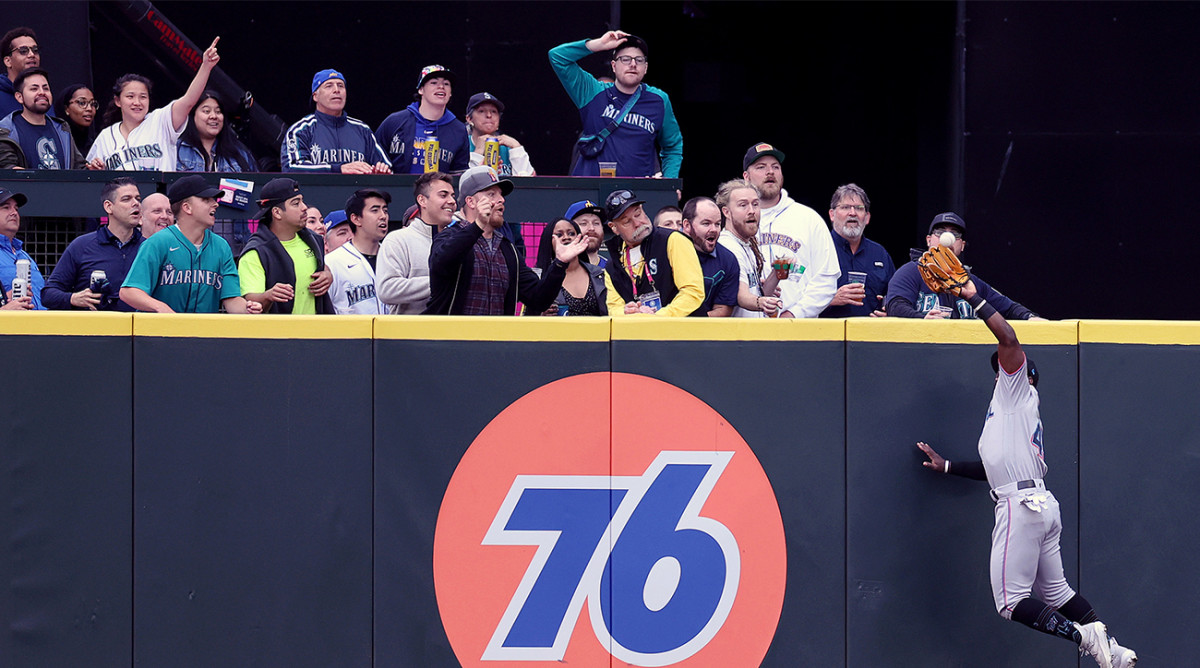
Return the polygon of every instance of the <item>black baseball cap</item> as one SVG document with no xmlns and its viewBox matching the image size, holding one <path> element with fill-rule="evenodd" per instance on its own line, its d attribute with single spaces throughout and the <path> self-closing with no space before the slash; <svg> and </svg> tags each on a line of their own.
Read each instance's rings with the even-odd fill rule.
<svg viewBox="0 0 1200 668">
<path fill-rule="evenodd" d="M 290 178 L 283 177 L 270 180 L 262 189 L 257 202 L 260 207 L 259 218 L 269 220 L 269 209 L 301 193 L 299 183 Z"/>
<path fill-rule="evenodd" d="M 18 207 L 25 206 L 28 200 L 24 194 L 8 190 L 4 188 L 0 188 L 0 204 L 2 204 L 10 199 L 16 200 Z"/>
<path fill-rule="evenodd" d="M 638 199 L 635 193 L 627 189 L 623 189 L 612 192 L 608 195 L 605 201 L 605 208 L 604 219 L 611 222 L 618 218 L 627 210 L 633 206 L 646 203 L 642 200 Z"/>
<path fill-rule="evenodd" d="M 219 188 L 209 183 L 201 175 L 190 175 L 179 179 L 168 186 L 166 194 L 171 204 L 175 204 L 193 196 L 202 198 L 217 197 L 221 192 Z"/>
<path fill-rule="evenodd" d="M 641 38 L 634 35 L 628 35 L 623 42 L 611 51 L 610 60 L 615 60 L 620 51 L 626 48 L 638 48 L 647 59 L 649 55 L 647 43 Z"/>
<path fill-rule="evenodd" d="M 1026 361 L 1027 375 L 1032 385 L 1036 387 L 1040 377 L 1038 373 L 1037 368 L 1033 360 L 1026 356 Z M 991 360 L 991 366 L 994 373 L 999 374 L 998 351 L 992 353 Z"/>
<path fill-rule="evenodd" d="M 781 164 L 784 160 L 784 153 L 767 143 L 757 143 L 748 149 L 743 159 L 743 171 L 747 171 L 752 164 L 762 157 L 767 156 L 774 156 Z"/>
<path fill-rule="evenodd" d="M 935 216 L 929 227 L 929 234 L 931 234 L 936 227 L 948 225 L 956 226 L 965 234 L 965 222 L 960 216 L 952 212 L 945 212 Z"/>
</svg>

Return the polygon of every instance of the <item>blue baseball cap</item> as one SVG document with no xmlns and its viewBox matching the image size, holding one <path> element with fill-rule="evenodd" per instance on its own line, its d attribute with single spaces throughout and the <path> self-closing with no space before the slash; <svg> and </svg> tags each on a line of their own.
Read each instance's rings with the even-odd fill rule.
<svg viewBox="0 0 1200 668">
<path fill-rule="evenodd" d="M 344 210 L 335 210 L 325 216 L 323 223 L 325 224 L 327 233 L 339 225 L 349 223 L 348 218 Z"/>
<path fill-rule="evenodd" d="M 965 221 L 957 214 L 953 212 L 945 212 L 935 216 L 929 227 L 929 234 L 931 234 L 936 227 L 941 226 L 949 225 L 957 227 L 961 232 L 965 233 Z"/>
<path fill-rule="evenodd" d="M 585 213 L 592 213 L 604 220 L 604 212 L 603 207 L 596 203 L 589 200 L 583 200 L 574 203 L 569 207 L 563 217 L 572 221 L 579 215 Z"/>
<path fill-rule="evenodd" d="M 316 73 L 313 77 L 311 91 L 313 94 L 325 82 L 331 79 L 340 79 L 345 83 L 345 78 L 339 71 L 332 69 L 325 69 Z"/>
</svg>

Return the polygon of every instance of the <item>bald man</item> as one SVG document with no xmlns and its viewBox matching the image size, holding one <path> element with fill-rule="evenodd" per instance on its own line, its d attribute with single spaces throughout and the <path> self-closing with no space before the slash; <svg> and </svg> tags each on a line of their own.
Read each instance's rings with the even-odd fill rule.
<svg viewBox="0 0 1200 668">
<path fill-rule="evenodd" d="M 172 213 L 169 200 L 165 194 L 159 193 L 154 193 L 142 199 L 141 208 L 141 233 L 144 238 L 148 238 L 155 233 L 164 229 L 174 223 L 174 217 Z"/>
</svg>

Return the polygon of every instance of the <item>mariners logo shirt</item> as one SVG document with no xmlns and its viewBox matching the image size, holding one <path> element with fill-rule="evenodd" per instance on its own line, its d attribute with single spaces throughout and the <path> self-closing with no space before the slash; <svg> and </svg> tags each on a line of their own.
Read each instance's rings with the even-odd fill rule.
<svg viewBox="0 0 1200 668">
<path fill-rule="evenodd" d="M 121 132 L 119 122 L 102 130 L 86 156 L 89 162 L 98 157 L 104 161 L 106 170 L 139 171 L 173 171 L 177 164 L 177 145 L 183 129 L 175 130 L 172 124 L 171 110 L 173 102 L 165 107 L 150 112 L 139 126 L 126 137 Z"/>
<path fill-rule="evenodd" d="M 199 247 L 191 242 L 175 224 L 144 241 L 122 286 L 141 289 L 152 297 L 165 303 L 177 313 L 217 313 L 223 299 L 241 296 L 238 273 L 230 247 L 224 239 L 207 230 Z"/>
</svg>

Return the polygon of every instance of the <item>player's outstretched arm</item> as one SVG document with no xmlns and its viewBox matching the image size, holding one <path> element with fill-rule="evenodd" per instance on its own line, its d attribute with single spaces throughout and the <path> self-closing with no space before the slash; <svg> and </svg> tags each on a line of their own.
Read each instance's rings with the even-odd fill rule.
<svg viewBox="0 0 1200 668">
<path fill-rule="evenodd" d="M 925 442 L 917 442 L 917 447 L 927 456 L 928 461 L 922 462 L 923 466 L 931 470 L 942 473 L 956 475 L 975 480 L 986 480 L 986 474 L 981 461 L 965 461 L 951 462 L 944 458 Z"/>
<path fill-rule="evenodd" d="M 1010 373 L 1016 371 L 1023 365 L 1025 360 L 1023 352 L 1014 330 L 1001 313 L 988 303 L 978 294 L 973 281 L 969 281 L 960 290 L 959 296 L 966 300 L 976 311 L 977 316 L 983 321 L 996 337 L 998 341 L 998 358 L 1001 368 Z"/>
</svg>

